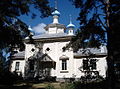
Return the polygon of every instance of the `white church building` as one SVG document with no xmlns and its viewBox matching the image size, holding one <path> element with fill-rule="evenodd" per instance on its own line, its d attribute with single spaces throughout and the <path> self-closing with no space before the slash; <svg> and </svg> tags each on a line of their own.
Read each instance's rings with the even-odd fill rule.
<svg viewBox="0 0 120 89">
<path fill-rule="evenodd" d="M 34 43 L 30 43 L 30 40 L 28 36 L 25 40 L 25 51 L 20 51 L 12 56 L 10 70 L 12 72 L 16 71 L 17 73 L 22 75 L 25 78 L 34 77 L 32 78 L 40 77 L 38 78 L 43 78 L 47 76 L 53 77 L 57 80 L 55 81 L 63 81 L 64 79 L 68 79 L 72 78 L 79 79 L 84 76 L 86 76 L 90 74 L 94 76 L 101 75 L 104 79 L 106 76 L 107 65 L 106 60 L 107 54 L 106 47 L 102 46 L 101 45 L 100 49 L 94 48 L 88 48 L 84 50 L 83 49 L 79 49 L 78 52 L 74 52 L 72 48 L 69 48 L 65 50 L 66 45 L 69 44 L 69 43 L 75 35 L 74 36 L 75 25 L 72 24 L 72 21 L 70 21 L 70 24 L 66 26 L 64 24 L 60 24 L 59 21 L 60 13 L 56 8 L 55 10 L 52 14 L 53 18 L 53 22 L 45 27 L 46 33 L 38 35 L 32 36 L 32 38 L 34 41 Z M 65 32 L 66 28 L 68 30 L 66 34 Z M 89 53 L 93 54 L 95 56 L 91 56 Z M 82 52 L 85 51 L 84 53 Z"/>
</svg>

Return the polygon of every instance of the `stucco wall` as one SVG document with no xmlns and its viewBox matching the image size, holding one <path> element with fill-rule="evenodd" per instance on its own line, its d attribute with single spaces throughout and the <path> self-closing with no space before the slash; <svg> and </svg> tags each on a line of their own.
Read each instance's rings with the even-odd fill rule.
<svg viewBox="0 0 120 89">
<path fill-rule="evenodd" d="M 51 74 L 52 76 L 56 76 L 57 78 L 61 78 L 65 77 L 69 78 L 72 77 L 73 71 L 74 69 L 73 64 L 74 66 L 73 56 L 73 52 L 70 48 L 70 50 L 66 50 L 64 53 L 62 47 L 63 49 L 64 45 L 65 47 L 68 42 L 54 42 L 52 43 L 45 43 L 43 46 L 43 53 L 48 53 L 48 54 L 56 63 L 56 68 L 54 69 L 52 69 Z M 64 69 L 63 71 L 61 66 L 62 64 L 61 65 L 62 60 L 61 62 L 60 57 L 64 55 L 70 58 L 69 59 L 68 61 L 67 59 L 67 70 L 65 70 L 66 71 L 68 71 L 68 73 L 61 73 L 61 71 L 65 72 L 64 71 Z M 51 49 L 48 51 L 46 51 L 47 48 Z"/>
</svg>

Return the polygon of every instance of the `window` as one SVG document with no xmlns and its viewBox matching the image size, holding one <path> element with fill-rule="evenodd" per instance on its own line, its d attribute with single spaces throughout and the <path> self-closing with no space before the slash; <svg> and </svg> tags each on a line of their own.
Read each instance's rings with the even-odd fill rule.
<svg viewBox="0 0 120 89">
<path fill-rule="evenodd" d="M 90 62 L 91 67 L 92 71 L 94 69 L 96 69 L 96 59 L 91 59 Z"/>
<path fill-rule="evenodd" d="M 20 69 L 19 68 L 20 62 L 16 62 L 15 69 L 16 71 Z"/>
<path fill-rule="evenodd" d="M 47 48 L 46 51 L 50 51 L 50 48 Z"/>
<path fill-rule="evenodd" d="M 66 47 L 63 47 L 62 50 L 62 52 L 65 52 L 66 51 Z"/>
<path fill-rule="evenodd" d="M 62 70 L 67 70 L 67 60 L 62 60 Z"/>
<path fill-rule="evenodd" d="M 33 52 L 36 50 L 33 48 L 30 50 Z"/>
<path fill-rule="evenodd" d="M 88 70 L 89 68 L 88 64 L 88 60 L 83 60 L 83 70 Z"/>
<path fill-rule="evenodd" d="M 96 59 L 91 59 L 87 60 L 83 60 L 83 70 L 92 70 L 96 69 Z"/>
</svg>

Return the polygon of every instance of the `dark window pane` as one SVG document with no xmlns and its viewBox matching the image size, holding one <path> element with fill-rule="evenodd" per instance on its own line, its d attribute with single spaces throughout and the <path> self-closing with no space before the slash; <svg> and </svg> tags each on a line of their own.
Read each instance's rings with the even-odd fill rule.
<svg viewBox="0 0 120 89">
<path fill-rule="evenodd" d="M 67 70 L 67 60 L 62 60 L 62 70 Z"/>
<path fill-rule="evenodd" d="M 34 61 L 31 61 L 29 62 L 30 70 L 34 70 Z"/>
<path fill-rule="evenodd" d="M 83 60 L 83 70 L 88 70 L 89 68 L 88 64 L 88 60 Z"/>
<path fill-rule="evenodd" d="M 94 69 L 96 69 L 96 59 L 91 59 L 90 62 L 91 67 L 92 71 Z"/>
<path fill-rule="evenodd" d="M 50 51 L 50 48 L 45 49 L 48 51 Z"/>
<path fill-rule="evenodd" d="M 16 62 L 15 69 L 15 70 L 19 70 L 19 68 L 20 62 Z"/>
</svg>

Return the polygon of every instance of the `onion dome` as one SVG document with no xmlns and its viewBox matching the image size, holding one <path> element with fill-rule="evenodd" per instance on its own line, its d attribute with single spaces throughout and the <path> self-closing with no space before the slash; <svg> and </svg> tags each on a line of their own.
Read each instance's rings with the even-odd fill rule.
<svg viewBox="0 0 120 89">
<path fill-rule="evenodd" d="M 68 25 L 67 24 L 67 28 L 75 28 L 75 25 L 71 23 Z"/>
<path fill-rule="evenodd" d="M 52 11 L 52 15 L 55 16 L 60 16 L 60 12 L 56 9 L 53 13 Z"/>
<path fill-rule="evenodd" d="M 73 23 L 72 25 L 71 16 L 70 14 L 70 22 L 67 26 L 67 28 L 75 28 L 75 25 Z"/>
</svg>

